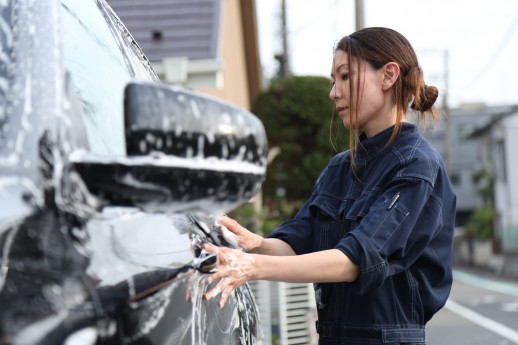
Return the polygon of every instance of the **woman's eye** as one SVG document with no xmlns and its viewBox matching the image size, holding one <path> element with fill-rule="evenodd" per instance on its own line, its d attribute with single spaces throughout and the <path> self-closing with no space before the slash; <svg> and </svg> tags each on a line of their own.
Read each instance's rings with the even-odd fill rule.
<svg viewBox="0 0 518 345">
<path fill-rule="evenodd" d="M 341 75 L 342 79 L 343 80 L 348 80 L 349 78 L 349 73 L 345 73 Z"/>
</svg>

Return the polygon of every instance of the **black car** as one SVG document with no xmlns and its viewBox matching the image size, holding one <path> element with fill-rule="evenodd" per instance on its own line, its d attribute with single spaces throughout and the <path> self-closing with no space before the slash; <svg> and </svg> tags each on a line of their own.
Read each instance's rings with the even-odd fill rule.
<svg viewBox="0 0 518 345">
<path fill-rule="evenodd" d="M 0 344 L 261 344 L 261 327 L 253 295 L 248 285 L 240 287 L 222 309 L 214 301 L 204 302 L 201 297 L 208 287 L 204 277 L 212 268 L 216 258 L 205 253 L 201 246 L 207 242 L 230 246 L 234 242 L 218 225 L 216 216 L 234 209 L 251 198 L 261 188 L 266 166 L 266 138 L 263 125 L 253 114 L 215 99 L 180 88 L 161 85 L 146 58 L 128 31 L 104 0 L 0 0 Z"/>
</svg>

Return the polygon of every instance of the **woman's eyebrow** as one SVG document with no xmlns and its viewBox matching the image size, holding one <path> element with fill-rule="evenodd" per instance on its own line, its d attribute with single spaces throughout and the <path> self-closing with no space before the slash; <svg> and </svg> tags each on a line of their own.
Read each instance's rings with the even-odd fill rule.
<svg viewBox="0 0 518 345">
<path fill-rule="evenodd" d="M 341 64 L 334 69 L 335 72 L 337 72 L 344 67 L 349 67 L 349 64 L 347 63 L 343 63 Z M 332 71 L 330 75 L 332 78 L 334 75 L 334 74 Z"/>
</svg>

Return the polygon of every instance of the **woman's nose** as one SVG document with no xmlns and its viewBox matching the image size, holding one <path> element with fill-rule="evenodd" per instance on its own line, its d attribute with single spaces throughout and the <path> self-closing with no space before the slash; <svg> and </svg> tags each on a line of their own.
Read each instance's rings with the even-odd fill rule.
<svg viewBox="0 0 518 345">
<path fill-rule="evenodd" d="M 331 100 L 336 100 L 340 98 L 340 96 L 338 90 L 335 83 L 335 85 L 332 86 L 329 96 Z"/>
</svg>

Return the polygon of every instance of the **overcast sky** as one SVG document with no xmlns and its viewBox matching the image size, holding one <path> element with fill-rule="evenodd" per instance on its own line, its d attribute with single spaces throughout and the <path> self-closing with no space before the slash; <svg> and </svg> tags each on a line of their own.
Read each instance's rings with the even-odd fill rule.
<svg viewBox="0 0 518 345">
<path fill-rule="evenodd" d="M 426 82 L 437 86 L 441 91 L 447 89 L 449 107 L 455 107 L 463 103 L 481 102 L 492 105 L 518 104 L 518 0 L 365 0 L 365 26 L 385 26 L 397 30 L 407 37 L 416 50 L 425 74 Z M 316 75 L 329 76 L 334 43 L 342 36 L 354 32 L 354 0 L 286 0 L 287 6 L 291 72 L 297 75 Z M 278 66 L 272 55 L 281 51 L 280 20 L 281 0 L 256 0 L 261 59 L 266 76 L 271 77 L 276 71 Z"/>
</svg>

